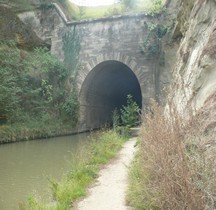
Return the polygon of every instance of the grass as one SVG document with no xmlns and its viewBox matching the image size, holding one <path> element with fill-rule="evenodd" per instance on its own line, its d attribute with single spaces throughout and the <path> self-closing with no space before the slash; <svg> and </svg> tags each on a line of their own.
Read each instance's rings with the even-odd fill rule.
<svg viewBox="0 0 216 210">
<path fill-rule="evenodd" d="M 207 209 L 211 210 L 216 208 L 216 184 L 215 180 L 216 174 L 215 167 L 215 155 L 216 147 L 210 143 L 215 136 L 210 134 L 206 135 L 204 125 L 207 119 L 200 115 L 195 117 L 191 115 L 191 119 L 187 124 L 172 107 L 171 111 L 165 114 L 164 109 L 155 104 L 151 108 L 151 112 L 146 114 L 143 120 L 141 139 L 139 146 L 139 151 L 130 171 L 130 186 L 127 195 L 127 202 L 136 209 L 154 210 L 157 209 L 193 209 L 200 210 Z"/>
<path fill-rule="evenodd" d="M 133 8 L 125 8 L 125 6 L 121 3 L 117 3 L 112 5 L 102 6 L 88 7 L 78 6 L 68 0 L 63 1 L 61 0 L 56 0 L 50 1 L 48 0 L 40 3 L 34 4 L 36 3 L 32 0 L 10 0 L 10 2 L 7 0 L 3 0 L 3 3 L 7 4 L 9 3 L 12 7 L 14 12 L 21 12 L 26 11 L 33 10 L 39 7 L 43 8 L 41 9 L 46 9 L 50 8 L 51 2 L 53 2 L 58 3 L 58 4 L 61 8 L 69 20 L 74 21 L 79 20 L 90 19 L 94 19 L 112 16 L 117 15 L 124 15 L 140 13 L 144 13 L 144 12 L 148 13 L 152 11 L 152 0 L 136 0 L 134 5 Z M 164 0 L 161 1 L 164 3 Z"/>
<path fill-rule="evenodd" d="M 71 20 L 78 20 L 80 16 L 80 10 L 78 6 L 68 1 L 53 0 L 55 1 L 53 2 L 56 2 L 61 8 L 66 16 L 67 17 Z"/>
<path fill-rule="evenodd" d="M 28 200 L 27 204 L 21 204 L 19 209 L 26 210 L 24 209 L 37 210 L 64 210 L 71 209 L 73 204 L 76 199 L 86 195 L 86 190 L 89 185 L 96 177 L 101 165 L 107 163 L 111 158 L 115 157 L 116 153 L 119 151 L 123 144 L 126 140 L 126 138 L 121 136 L 114 131 L 110 130 L 108 131 L 104 131 L 99 133 L 97 137 L 91 140 L 89 144 L 85 145 L 83 149 L 75 154 L 72 162 L 71 163 L 71 169 L 68 174 L 63 177 L 61 181 L 50 180 L 51 187 L 53 196 L 53 200 L 49 203 L 44 203 L 40 200 L 34 197 L 30 196 Z"/>
<path fill-rule="evenodd" d="M 100 18 L 109 16 L 116 15 L 121 13 L 121 5 L 117 4 L 113 5 L 104 6 L 94 7 L 81 7 L 79 8 L 83 8 L 84 14 L 79 18 L 82 19 L 89 19 Z"/>
<path fill-rule="evenodd" d="M 67 1 L 66 1 L 62 3 L 57 0 L 55 1 L 60 5 L 67 17 L 71 20 L 79 20 L 90 19 L 94 19 L 112 16 L 117 15 L 126 15 L 131 14 L 129 15 L 140 13 L 144 13 L 144 12 L 148 13 L 152 13 L 152 8 L 153 10 L 156 8 L 153 8 L 152 0 L 136 0 L 136 3 L 135 3 L 133 8 L 125 8 L 125 6 L 121 3 L 116 3 L 112 5 L 102 6 L 88 7 L 82 6 L 78 6 L 71 2 Z M 162 4 L 164 4 L 165 0 L 162 0 Z"/>
<path fill-rule="evenodd" d="M 148 180 L 150 179 L 149 174 L 147 171 L 142 171 L 142 163 L 140 150 L 139 150 L 136 155 L 130 167 L 129 174 L 129 187 L 127 191 L 126 200 L 129 206 L 131 206 L 138 210 L 142 209 L 149 210 L 154 209 L 154 207 L 155 207 L 153 198 L 148 190 L 147 186 L 148 184 Z"/>
<path fill-rule="evenodd" d="M 94 19 L 112 16 L 115 15 L 123 15 L 141 13 L 145 12 L 147 13 L 151 12 L 152 8 L 152 0 L 136 0 L 134 5 L 133 8 L 125 8 L 125 7 L 122 3 L 118 3 L 111 5 L 104 6 L 86 7 L 78 6 L 68 0 L 63 1 L 61 0 L 57 0 L 49 1 L 49 0 L 39 3 L 36 4 L 33 0 L 10 0 L 10 2 L 7 0 L 3 0 L 3 3 L 8 4 L 10 4 L 15 12 L 21 12 L 26 11 L 33 10 L 39 7 L 44 8 L 49 8 L 50 3 L 53 2 L 58 3 L 58 4 L 61 8 L 69 20 L 74 21 L 72 20 Z M 162 0 L 163 4 L 166 0 Z"/>
<path fill-rule="evenodd" d="M 17 12 L 28 11 L 34 9 L 35 9 L 35 5 L 33 4 L 33 0 L 2 0 L 2 3 L 7 4 L 9 4 L 11 7 L 12 5 L 13 11 Z"/>
<path fill-rule="evenodd" d="M 69 123 L 65 123 L 61 120 L 59 119 L 51 120 L 53 119 L 46 120 L 35 118 L 33 119 L 34 118 L 28 120 L 27 118 L 25 122 L 8 123 L 0 125 L 0 143 L 7 143 L 20 141 L 25 140 L 29 140 L 41 138 L 45 138 L 60 135 L 65 135 L 71 133 L 72 127 Z"/>
</svg>

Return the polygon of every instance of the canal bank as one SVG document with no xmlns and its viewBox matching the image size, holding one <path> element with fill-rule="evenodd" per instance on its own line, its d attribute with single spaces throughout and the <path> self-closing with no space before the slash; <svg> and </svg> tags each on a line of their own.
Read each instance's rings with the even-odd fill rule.
<svg viewBox="0 0 216 210">
<path fill-rule="evenodd" d="M 21 210 L 56 209 L 70 209 L 74 202 L 79 198 L 86 195 L 86 190 L 91 183 L 97 178 L 100 167 L 106 164 L 110 159 L 114 158 L 128 138 L 119 134 L 114 130 L 107 130 L 94 133 L 89 136 L 85 133 L 73 136 L 49 139 L 45 141 L 32 141 L 20 142 L 16 144 L 9 144 L 1 145 L 0 149 L 3 148 L 4 152 L 0 152 L 3 156 L 1 157 L 2 171 L 2 180 L 0 180 L 0 187 L 1 191 L 0 200 L 0 209 L 18 209 L 18 204 Z M 66 141 L 61 138 L 68 138 Z M 78 140 L 73 139 L 78 136 Z"/>
</svg>

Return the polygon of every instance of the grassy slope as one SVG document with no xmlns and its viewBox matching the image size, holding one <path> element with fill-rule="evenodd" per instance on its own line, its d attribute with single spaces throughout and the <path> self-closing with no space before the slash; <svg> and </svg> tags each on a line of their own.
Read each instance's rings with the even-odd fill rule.
<svg viewBox="0 0 216 210">
<path fill-rule="evenodd" d="M 137 0 L 135 5 L 133 9 L 125 9 L 123 5 L 121 3 L 117 3 L 112 5 L 105 6 L 91 7 L 79 7 L 76 5 L 70 2 L 66 1 L 64 4 L 68 5 L 66 6 L 62 5 L 61 3 L 61 7 L 69 19 L 75 19 L 79 20 L 86 19 L 99 18 L 111 16 L 116 15 L 133 14 L 137 13 L 148 12 L 150 9 L 152 5 L 152 0 Z M 58 0 L 55 1 L 58 3 Z M 161 1 L 165 2 L 165 0 Z"/>
<path fill-rule="evenodd" d="M 111 16 L 116 15 L 131 14 L 144 12 L 148 12 L 151 7 L 153 1 L 149 0 L 137 0 L 135 5 L 133 9 L 126 9 L 121 3 L 117 3 L 112 5 L 105 6 L 91 7 L 80 7 L 76 5 L 68 0 L 63 1 L 59 0 L 48 0 L 43 2 L 43 5 L 52 3 L 53 2 L 58 3 L 61 8 L 68 18 L 70 20 L 81 20 L 86 19 L 99 18 Z M 12 7 L 15 12 L 19 12 L 32 10 L 40 6 L 42 4 L 37 4 L 32 0 L 1 0 L 0 4 L 1 3 L 7 4 Z M 161 0 L 164 1 L 166 0 Z"/>
</svg>

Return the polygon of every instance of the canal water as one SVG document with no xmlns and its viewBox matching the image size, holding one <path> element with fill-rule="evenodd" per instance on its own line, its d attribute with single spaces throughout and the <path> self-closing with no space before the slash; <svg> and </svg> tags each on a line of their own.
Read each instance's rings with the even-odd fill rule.
<svg viewBox="0 0 216 210">
<path fill-rule="evenodd" d="M 39 195 L 42 197 L 48 197 L 48 193 L 49 185 L 48 178 L 60 179 L 71 167 L 71 163 L 75 153 L 81 149 L 85 142 L 89 140 L 89 133 L 85 133 L 76 135 L 31 141 L 22 142 L 10 144 L 0 145 L 0 210 L 14 210 L 18 209 L 18 204 L 26 200 L 29 195 Z"/>
</svg>

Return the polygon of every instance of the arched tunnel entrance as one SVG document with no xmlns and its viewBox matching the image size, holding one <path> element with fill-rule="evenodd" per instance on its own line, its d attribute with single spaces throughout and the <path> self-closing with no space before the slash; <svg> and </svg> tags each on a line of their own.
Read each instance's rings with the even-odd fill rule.
<svg viewBox="0 0 216 210">
<path fill-rule="evenodd" d="M 122 63 L 118 61 L 110 60 L 112 61 L 106 61 L 99 64 L 91 70 L 84 81 L 80 92 L 81 118 L 81 125 L 84 129 L 88 130 L 102 127 L 106 125 L 110 125 L 112 122 L 112 113 L 115 108 L 119 109 L 122 108 L 122 105 L 126 105 L 127 99 L 127 95 L 129 94 L 133 96 L 133 100 L 137 103 L 140 108 L 142 108 L 142 96 L 140 86 L 137 78 L 133 72 L 129 67 Z"/>
</svg>

